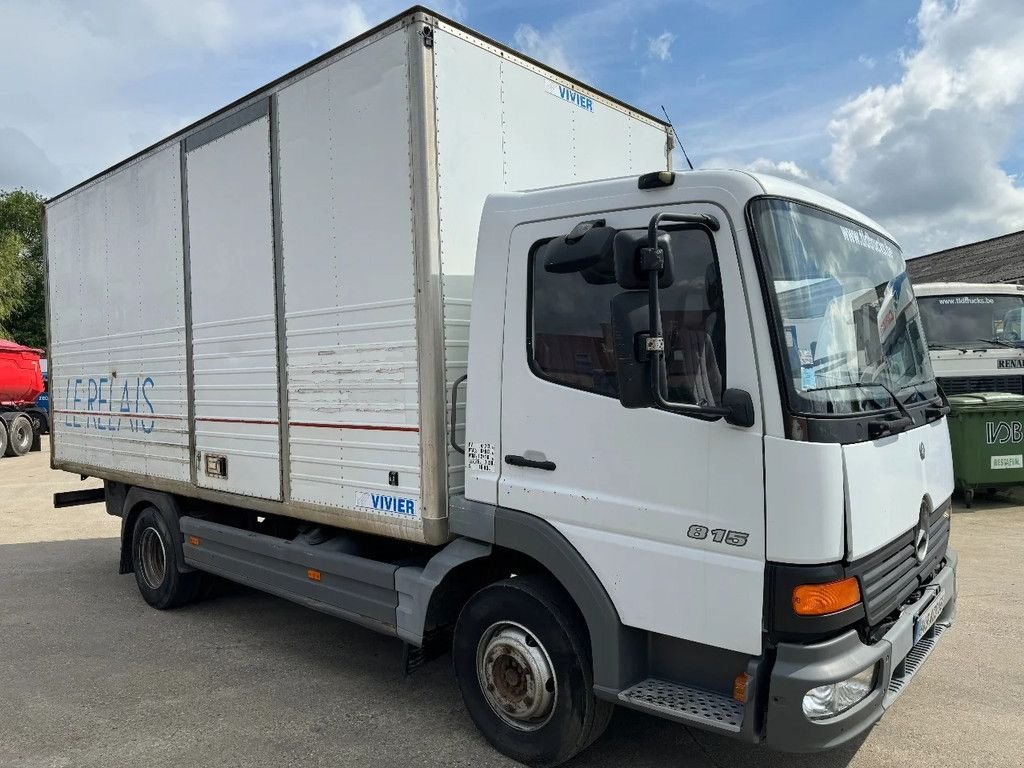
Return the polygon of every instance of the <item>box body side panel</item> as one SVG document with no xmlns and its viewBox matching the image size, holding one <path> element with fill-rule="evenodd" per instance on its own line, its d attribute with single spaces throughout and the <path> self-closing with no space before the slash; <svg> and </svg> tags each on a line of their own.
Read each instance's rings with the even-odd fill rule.
<svg viewBox="0 0 1024 768">
<path fill-rule="evenodd" d="M 269 499 L 281 499 L 281 479 L 273 243 L 269 119 L 265 116 L 186 153 L 192 336 L 194 414 L 198 485 Z M 218 466 L 221 457 L 227 466 Z"/>
<path fill-rule="evenodd" d="M 180 161 L 179 147 L 175 144 L 121 170 L 107 179 L 47 207 L 48 262 L 51 315 L 50 379 L 52 392 L 54 461 L 90 465 L 172 480 L 189 480 Z"/>
<path fill-rule="evenodd" d="M 277 99 L 285 321 L 287 363 L 291 499 L 299 502 L 345 508 L 379 522 L 382 532 L 419 527 L 421 507 L 415 272 L 410 165 L 409 85 L 407 35 L 399 30 L 283 89 Z"/>
<path fill-rule="evenodd" d="M 153 478 L 153 486 L 276 513 L 416 540 L 447 535 L 443 525 L 432 525 L 432 537 L 424 535 L 424 520 L 444 523 L 444 496 L 463 489 L 463 456 L 437 445 L 451 384 L 466 371 L 470 306 L 480 212 L 487 194 L 665 168 L 665 127 L 442 21 L 428 21 L 436 32 L 429 45 L 412 18 L 403 20 L 239 103 L 238 113 L 269 96 L 271 238 L 259 216 L 261 265 L 268 242 L 276 262 L 276 310 L 256 304 L 245 318 L 284 317 L 272 327 L 280 346 L 265 360 L 267 378 L 249 383 L 266 397 L 268 428 L 280 430 L 277 452 L 269 435 L 267 485 L 255 495 L 190 482 L 188 364 L 199 358 L 204 319 L 194 316 L 195 355 L 186 356 L 186 291 L 183 227 L 180 142 L 152 149 L 48 205 L 55 411 L 55 464 L 120 479 Z M 420 296 L 440 263 L 441 332 L 424 334 L 424 314 L 438 314 Z M 191 128 L 184 138 L 196 153 L 232 137 L 208 134 L 216 121 Z M 265 156 L 259 152 L 260 211 L 267 207 Z M 207 382 L 214 391 L 230 384 L 222 367 Z M 434 393 L 443 385 L 442 396 L 423 396 L 425 375 Z M 441 349 L 445 360 L 421 370 Z M 204 393 L 201 386 L 192 399 L 200 409 Z M 455 416 L 461 442 L 463 411 Z"/>
</svg>

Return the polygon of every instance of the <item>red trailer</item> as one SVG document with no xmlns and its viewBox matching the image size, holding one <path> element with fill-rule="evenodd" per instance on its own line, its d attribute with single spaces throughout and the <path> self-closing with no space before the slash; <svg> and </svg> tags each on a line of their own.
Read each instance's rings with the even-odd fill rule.
<svg viewBox="0 0 1024 768">
<path fill-rule="evenodd" d="M 30 348 L 8 341 L 0 340 L 0 455 L 13 456 L 22 455 L 34 447 L 38 448 L 40 432 L 47 426 L 48 415 L 36 405 L 36 400 L 45 390 L 40 360 L 44 354 L 42 350 Z"/>
</svg>

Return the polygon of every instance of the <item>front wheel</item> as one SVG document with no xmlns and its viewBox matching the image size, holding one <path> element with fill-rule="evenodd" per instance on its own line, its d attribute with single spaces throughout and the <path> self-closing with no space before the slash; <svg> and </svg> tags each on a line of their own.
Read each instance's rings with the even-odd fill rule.
<svg viewBox="0 0 1024 768">
<path fill-rule="evenodd" d="M 588 636 L 582 620 L 572 603 L 554 583 L 544 577 L 524 576 L 505 580 L 484 588 L 471 597 L 459 615 L 454 635 L 453 660 L 462 696 L 472 719 L 488 741 L 503 754 L 531 766 L 555 766 L 569 759 L 597 739 L 609 723 L 614 706 L 594 696 Z"/>
</svg>

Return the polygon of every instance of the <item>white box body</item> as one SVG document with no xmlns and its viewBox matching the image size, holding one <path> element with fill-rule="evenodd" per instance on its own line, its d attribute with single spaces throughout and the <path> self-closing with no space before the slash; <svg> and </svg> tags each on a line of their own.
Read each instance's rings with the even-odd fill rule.
<svg viewBox="0 0 1024 768">
<path fill-rule="evenodd" d="M 449 22 L 418 10 L 399 17 L 71 190 L 46 204 L 53 466 L 102 478 L 314 521 L 435 544 L 447 540 L 447 498 L 463 489 L 463 458 L 447 446 L 450 418 L 461 432 L 468 389 L 461 389 L 458 414 L 449 413 L 450 388 L 466 369 L 478 223 L 487 194 L 667 169 L 671 145 L 666 125 Z"/>
</svg>

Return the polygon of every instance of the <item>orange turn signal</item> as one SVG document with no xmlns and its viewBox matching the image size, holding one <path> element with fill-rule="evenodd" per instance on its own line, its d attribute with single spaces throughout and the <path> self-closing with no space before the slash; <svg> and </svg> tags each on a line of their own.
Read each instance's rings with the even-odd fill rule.
<svg viewBox="0 0 1024 768">
<path fill-rule="evenodd" d="M 744 673 L 740 673 L 734 678 L 733 693 L 733 699 L 744 704 L 747 699 L 747 690 L 750 679 L 750 675 Z"/>
<path fill-rule="evenodd" d="M 191 534 L 189 537 L 189 545 L 196 547 L 200 546 L 201 542 L 200 538 Z"/>
<path fill-rule="evenodd" d="M 312 581 L 320 582 L 322 579 L 322 575 L 320 571 L 315 569 L 307 569 L 307 578 Z"/>
<path fill-rule="evenodd" d="M 855 605 L 861 601 L 861 596 L 857 577 L 850 577 L 845 579 L 822 584 L 799 585 L 793 589 L 792 598 L 792 607 L 795 614 L 803 616 L 819 616 L 834 613 Z"/>
</svg>

